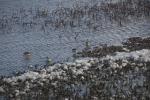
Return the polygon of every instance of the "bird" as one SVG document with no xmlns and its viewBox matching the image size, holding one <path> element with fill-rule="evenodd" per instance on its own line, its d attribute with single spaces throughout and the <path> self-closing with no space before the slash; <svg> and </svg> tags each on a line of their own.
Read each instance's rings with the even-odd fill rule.
<svg viewBox="0 0 150 100">
<path fill-rule="evenodd" d="M 24 56 L 25 60 L 31 60 L 32 57 L 32 53 L 30 52 L 24 52 Z"/>
</svg>

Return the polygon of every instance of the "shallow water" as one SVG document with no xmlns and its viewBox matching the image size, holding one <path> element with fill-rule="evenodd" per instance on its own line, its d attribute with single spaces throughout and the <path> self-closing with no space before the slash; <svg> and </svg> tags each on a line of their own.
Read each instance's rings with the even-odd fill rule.
<svg viewBox="0 0 150 100">
<path fill-rule="evenodd" d="M 56 30 L 49 30 L 45 32 L 41 31 L 18 32 L 14 32 L 10 33 L 0 34 L 0 75 L 7 75 L 15 71 L 22 70 L 26 70 L 28 69 L 27 65 L 33 64 L 32 65 L 38 64 L 41 65 L 46 64 L 46 58 L 49 57 L 55 62 L 59 61 L 60 62 L 66 61 L 69 60 L 71 61 L 72 57 L 72 49 L 75 48 L 79 50 L 83 49 L 85 47 L 85 43 L 88 38 L 89 41 L 91 46 L 94 46 L 99 44 L 100 43 L 104 43 L 116 45 L 121 44 L 121 42 L 125 39 L 129 37 L 140 36 L 149 36 L 150 34 L 150 26 L 149 21 L 144 21 L 132 23 L 131 23 L 122 27 L 119 27 L 116 25 L 111 26 L 107 25 L 97 32 L 87 31 L 88 32 L 83 32 L 78 36 L 76 40 L 75 41 L 75 36 L 74 31 L 70 31 L 70 32 L 66 31 Z M 6 14 L 10 14 L 10 12 L 8 9 L 12 8 L 16 9 L 20 9 L 20 7 L 33 7 L 42 6 L 47 7 L 50 9 L 55 9 L 59 3 L 57 2 L 60 0 L 52 0 L 42 1 L 42 3 L 38 0 L 35 1 L 34 3 L 29 0 L 29 1 L 24 2 L 24 0 L 18 1 L 20 0 L 17 0 L 13 1 L 13 3 L 8 0 L 0 0 L 0 4 L 2 9 L 6 10 Z M 32 57 L 31 61 L 25 61 L 23 57 L 23 53 L 27 51 L 32 52 L 33 57 Z M 61 3 L 65 6 L 69 6 L 73 2 L 70 0 L 70 4 L 67 0 L 63 0 L 66 2 Z"/>
</svg>

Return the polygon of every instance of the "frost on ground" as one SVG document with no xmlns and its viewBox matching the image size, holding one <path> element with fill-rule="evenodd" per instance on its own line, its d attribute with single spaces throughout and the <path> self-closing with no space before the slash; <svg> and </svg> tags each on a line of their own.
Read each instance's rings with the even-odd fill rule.
<svg viewBox="0 0 150 100">
<path fill-rule="evenodd" d="M 39 96 L 37 95 L 42 95 L 45 99 L 52 98 L 63 100 L 63 98 L 66 98 L 74 100 L 82 99 L 91 100 L 127 100 L 146 100 L 150 99 L 150 89 L 148 84 L 150 80 L 149 78 L 150 68 L 149 69 L 150 63 L 150 49 L 144 49 L 142 50 L 127 52 L 118 52 L 114 55 L 108 55 L 102 58 L 82 58 L 78 59 L 73 62 L 68 62 L 60 64 L 56 64 L 43 69 L 39 71 L 29 71 L 23 74 L 16 76 L 5 78 L 1 78 L 0 85 L 0 93 L 9 95 L 9 97 L 14 98 L 22 98 L 26 96 L 31 96 L 32 100 L 36 100 Z"/>
</svg>

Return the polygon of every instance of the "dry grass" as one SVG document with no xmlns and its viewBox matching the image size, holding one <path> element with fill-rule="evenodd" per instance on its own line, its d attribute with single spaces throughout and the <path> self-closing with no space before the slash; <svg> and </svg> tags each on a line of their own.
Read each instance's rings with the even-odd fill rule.
<svg viewBox="0 0 150 100">
<path fill-rule="evenodd" d="M 150 37 L 145 38 L 137 37 L 133 37 L 131 38 L 130 38 L 126 41 L 122 43 L 124 45 L 122 46 L 107 46 L 107 45 L 100 47 L 102 46 L 98 47 L 95 47 L 90 49 L 86 49 L 86 48 L 80 52 L 77 53 L 77 56 L 80 57 L 101 57 L 105 56 L 109 54 L 112 54 L 116 52 L 123 52 L 132 51 L 146 49 L 150 49 Z M 125 48 L 127 49 L 124 49 Z"/>
<path fill-rule="evenodd" d="M 123 2 L 111 3 L 104 2 L 100 6 L 98 2 L 93 5 L 87 5 L 89 4 L 82 5 L 78 4 L 71 8 L 62 7 L 58 7 L 58 8 L 52 11 L 50 11 L 47 9 L 43 9 L 37 8 L 39 9 L 35 9 L 31 12 L 36 12 L 36 14 L 33 14 L 26 10 L 23 13 L 21 8 L 18 12 L 17 10 L 17 15 L 7 16 L 3 16 L 0 20 L 0 27 L 1 31 L 5 31 L 9 32 L 13 30 L 12 26 L 17 25 L 21 26 L 24 30 L 25 31 L 30 31 L 38 26 L 42 27 L 38 30 L 46 31 L 47 30 L 55 29 L 53 30 L 60 29 L 67 29 L 78 28 L 95 31 L 99 31 L 102 27 L 102 23 L 111 22 L 116 23 L 120 26 L 121 26 L 134 20 L 145 19 L 149 18 L 150 14 L 150 1 L 148 0 L 124 0 Z M 25 21 L 27 20 L 29 15 L 23 16 L 21 14 L 25 15 L 25 12 L 30 14 L 30 15 L 32 19 L 31 21 Z"/>
</svg>

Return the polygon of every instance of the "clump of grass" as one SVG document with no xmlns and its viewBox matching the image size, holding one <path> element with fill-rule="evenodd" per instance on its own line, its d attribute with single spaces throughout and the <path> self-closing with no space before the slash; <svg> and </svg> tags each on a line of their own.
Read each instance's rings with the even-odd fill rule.
<svg viewBox="0 0 150 100">
<path fill-rule="evenodd" d="M 124 47 L 125 47 L 132 51 L 137 50 L 146 49 L 150 49 L 150 37 L 145 38 L 137 37 L 132 37 L 134 38 L 130 38 L 125 42 L 123 42 Z"/>
<path fill-rule="evenodd" d="M 109 54 L 112 54 L 116 52 L 126 52 L 145 49 L 150 49 L 150 37 L 145 38 L 137 37 L 131 37 L 133 38 L 129 38 L 124 42 L 121 44 L 124 46 L 106 46 L 108 45 L 98 46 L 93 48 L 87 49 L 86 48 L 81 51 L 82 52 L 77 52 L 77 56 L 80 57 L 99 57 L 97 58 L 105 56 Z"/>
<path fill-rule="evenodd" d="M 112 54 L 116 52 L 121 52 L 125 51 L 122 46 L 110 46 L 104 45 L 106 46 L 95 47 L 91 49 L 84 49 L 80 52 L 77 53 L 78 57 L 99 57 L 97 58 L 105 56 L 109 54 Z"/>
</svg>

